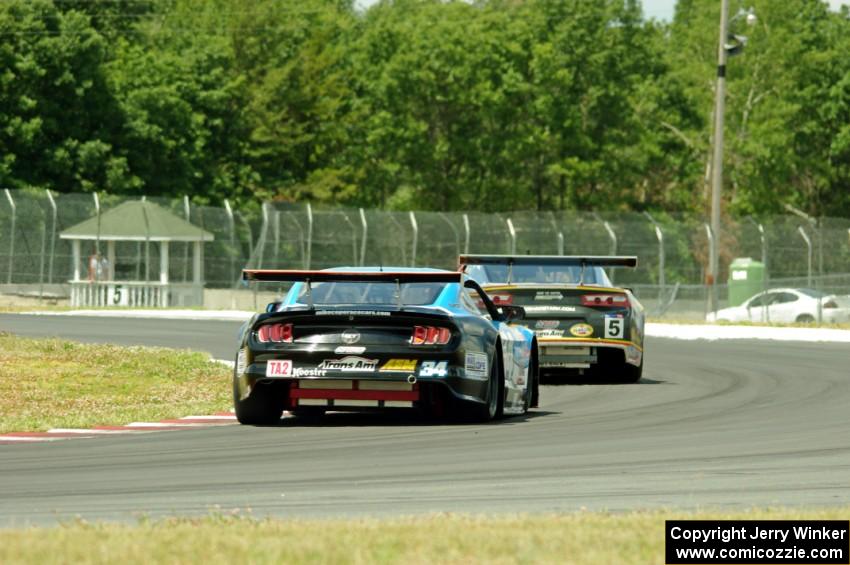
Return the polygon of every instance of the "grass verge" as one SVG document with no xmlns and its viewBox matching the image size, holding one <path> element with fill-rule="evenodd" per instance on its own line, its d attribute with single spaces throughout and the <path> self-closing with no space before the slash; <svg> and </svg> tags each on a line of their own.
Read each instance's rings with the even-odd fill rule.
<svg viewBox="0 0 850 565">
<path fill-rule="evenodd" d="M 206 414 L 230 408 L 230 371 L 226 366 L 210 361 L 207 354 L 161 348 L 129 347 L 84 344 L 56 339 L 29 339 L 0 332 L 0 433 L 15 431 L 42 431 L 52 428 L 86 428 L 98 425 L 120 425 L 135 421 L 151 421 L 194 414 Z"/>
<path fill-rule="evenodd" d="M 143 521 L 135 525 L 74 522 L 55 527 L 0 530 L 0 563 L 329 563 L 402 563 L 406 564 L 457 563 L 607 563 L 640 564 L 664 562 L 664 520 L 675 519 L 847 519 L 850 508 L 812 510 L 775 509 L 728 513 L 645 512 L 624 514 L 586 513 L 489 517 L 445 514 L 390 519 L 288 520 L 219 516 L 196 519 L 168 519 L 160 521 Z"/>
</svg>

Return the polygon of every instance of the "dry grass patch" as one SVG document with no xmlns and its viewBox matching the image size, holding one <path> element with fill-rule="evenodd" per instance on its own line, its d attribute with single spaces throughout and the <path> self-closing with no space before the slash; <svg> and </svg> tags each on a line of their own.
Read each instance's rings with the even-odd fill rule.
<svg viewBox="0 0 850 565">
<path fill-rule="evenodd" d="M 230 387 L 230 371 L 226 366 L 210 361 L 207 354 L 161 348 L 129 347 L 84 344 L 56 339 L 27 339 L 0 332 L 0 433 L 15 431 L 42 431 L 52 428 L 85 428 L 97 425 L 120 425 L 135 421 L 149 421 L 183 416 L 196 413 L 206 414 L 227 409 L 231 406 Z"/>
<path fill-rule="evenodd" d="M 439 515 L 386 519 L 319 520 L 288 520 L 214 516 L 200 519 L 170 519 L 133 525 L 70 523 L 59 527 L 0 530 L 0 563 L 316 563 L 366 564 L 381 563 L 425 564 L 602 563 L 635 564 L 664 563 L 664 520 L 674 519 L 847 519 L 849 508 L 804 511 L 783 509 L 727 513 L 644 512 L 623 514 L 587 513 L 546 515 L 492 516 Z"/>
</svg>

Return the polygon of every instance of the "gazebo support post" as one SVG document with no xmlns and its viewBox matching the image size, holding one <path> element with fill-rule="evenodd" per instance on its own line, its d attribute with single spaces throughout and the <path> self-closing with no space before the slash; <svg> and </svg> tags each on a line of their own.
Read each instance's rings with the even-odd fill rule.
<svg viewBox="0 0 850 565">
<path fill-rule="evenodd" d="M 193 251 L 193 281 L 195 289 L 198 294 L 198 303 L 203 306 L 203 256 L 204 250 L 203 245 L 204 241 L 193 241 L 194 248 Z"/>
<path fill-rule="evenodd" d="M 168 283 L 169 279 L 168 275 L 169 263 L 169 241 L 162 241 L 160 244 L 160 275 L 159 279 L 161 284 L 159 295 L 159 307 L 167 307 L 169 300 Z"/>
<path fill-rule="evenodd" d="M 116 242 L 113 240 L 107 240 L 107 252 L 108 268 L 105 274 L 106 279 L 110 281 L 115 281 L 115 272 L 116 250 Z"/>
<path fill-rule="evenodd" d="M 73 281 L 78 283 L 81 279 L 80 276 L 81 254 L 81 243 L 79 239 L 73 239 L 72 242 L 72 250 L 73 272 Z"/>
<path fill-rule="evenodd" d="M 167 284 L 169 280 L 168 276 L 169 260 L 169 241 L 161 241 L 160 262 L 160 283 Z"/>
</svg>

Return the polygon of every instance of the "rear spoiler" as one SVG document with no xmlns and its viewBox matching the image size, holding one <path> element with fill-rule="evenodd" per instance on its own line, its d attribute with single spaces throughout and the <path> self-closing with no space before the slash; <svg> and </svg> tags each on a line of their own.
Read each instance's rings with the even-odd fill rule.
<svg viewBox="0 0 850 565">
<path fill-rule="evenodd" d="M 462 272 L 426 272 L 360 271 L 322 271 L 300 270 L 253 270 L 247 269 L 242 271 L 242 281 L 272 282 L 366 282 L 396 282 L 400 284 L 416 282 L 450 283 L 448 282 L 460 283 L 463 276 Z"/>
<path fill-rule="evenodd" d="M 300 270 L 258 270 L 244 269 L 242 273 L 242 281 L 273 282 L 306 282 L 308 306 L 312 311 L 314 307 L 311 284 L 317 282 L 376 282 L 395 283 L 397 305 L 400 310 L 403 306 L 400 285 L 406 283 L 461 283 L 463 272 L 431 272 L 355 271 L 322 271 Z"/>
<path fill-rule="evenodd" d="M 551 255 L 476 255 L 464 254 L 459 256 L 459 270 L 465 271 L 466 265 L 508 265 L 508 284 L 511 280 L 512 270 L 512 265 L 555 266 L 571 266 L 582 267 L 580 283 L 584 281 L 584 269 L 589 266 L 600 267 L 626 267 L 635 268 L 637 264 L 637 256 L 573 256 Z"/>
<path fill-rule="evenodd" d="M 487 264 L 561 266 L 571 266 L 630 267 L 637 267 L 637 256 L 572 256 L 550 255 L 459 255 L 459 262 L 460 266 Z"/>
</svg>

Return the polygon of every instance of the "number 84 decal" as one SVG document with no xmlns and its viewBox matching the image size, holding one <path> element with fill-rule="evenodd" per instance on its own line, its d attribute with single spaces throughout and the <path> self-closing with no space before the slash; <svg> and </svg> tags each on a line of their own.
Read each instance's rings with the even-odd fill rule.
<svg viewBox="0 0 850 565">
<path fill-rule="evenodd" d="M 447 375 L 448 371 L 448 361 L 423 361 L 420 366 L 419 375 L 421 377 L 443 377 Z"/>
<path fill-rule="evenodd" d="M 606 338 L 623 338 L 625 331 L 625 319 L 620 316 L 605 316 L 604 332 Z"/>
</svg>

